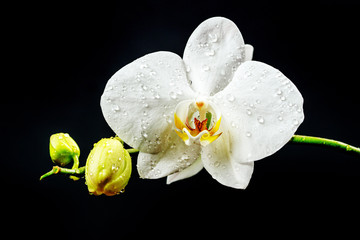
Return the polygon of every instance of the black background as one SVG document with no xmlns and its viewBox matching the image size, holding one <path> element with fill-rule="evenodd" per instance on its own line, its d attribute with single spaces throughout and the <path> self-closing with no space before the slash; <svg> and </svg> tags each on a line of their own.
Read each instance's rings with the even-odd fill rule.
<svg viewBox="0 0 360 240">
<path fill-rule="evenodd" d="M 126 1 L 66 4 L 61 1 L 43 4 L 17 3 L 2 7 L 2 35 L 1 120 L 1 168 L 2 228 L 15 235 L 24 236 L 80 238 L 85 237 L 128 237 L 141 236 L 150 238 L 204 236 L 223 236 L 241 238 L 254 236 L 295 238 L 293 237 L 358 236 L 360 205 L 360 159 L 337 151 L 315 147 L 288 144 L 276 154 L 255 163 L 255 171 L 247 190 L 235 190 L 218 184 L 205 170 L 189 179 L 166 186 L 165 179 L 153 180 L 140 180 L 136 168 L 136 154 L 133 158 L 133 174 L 124 194 L 115 197 L 89 196 L 84 180 L 74 182 L 64 176 L 54 176 L 40 182 L 38 177 L 52 168 L 48 150 L 49 135 L 58 132 L 69 132 L 81 148 L 81 165 L 84 165 L 93 144 L 103 137 L 109 137 L 114 135 L 103 118 L 99 103 L 102 92 L 108 79 L 124 65 L 148 53 L 161 50 L 172 51 L 181 56 L 188 38 L 194 29 L 205 19 L 215 16 L 224 16 L 235 22 L 241 31 L 246 42 L 255 46 L 254 60 L 262 61 L 279 69 L 294 82 L 304 97 L 305 120 L 296 133 L 331 138 L 360 146 L 359 105 L 360 5 L 350 1 L 292 2 L 227 1 L 223 0 L 195 1 Z"/>
</svg>

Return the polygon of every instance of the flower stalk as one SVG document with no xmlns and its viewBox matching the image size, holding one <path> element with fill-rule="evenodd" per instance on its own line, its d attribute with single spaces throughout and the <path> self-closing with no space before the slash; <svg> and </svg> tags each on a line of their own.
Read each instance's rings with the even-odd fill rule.
<svg viewBox="0 0 360 240">
<path fill-rule="evenodd" d="M 330 148 L 335 149 L 360 156 L 360 148 L 356 147 L 340 141 L 329 139 L 318 137 L 299 135 L 295 135 L 291 138 L 290 142 L 298 144 L 307 144 L 311 145 L 322 146 Z"/>
<path fill-rule="evenodd" d="M 52 175 L 59 174 L 70 175 L 70 178 L 74 180 L 75 181 L 82 177 L 84 177 L 85 173 L 85 166 L 79 168 L 79 161 L 77 158 L 77 163 L 74 163 L 74 165 L 71 169 L 57 166 L 55 166 L 48 172 L 44 174 L 40 177 L 40 181 L 47 177 L 51 176 Z M 126 151 L 130 154 L 139 152 L 139 150 L 137 149 L 126 149 Z"/>
<path fill-rule="evenodd" d="M 69 175 L 76 177 L 82 177 L 85 173 L 85 166 L 78 168 L 74 169 L 70 169 L 57 166 L 54 166 L 52 170 L 44 174 L 40 177 L 40 181 L 41 180 L 52 175 L 60 173 L 62 174 Z"/>
</svg>

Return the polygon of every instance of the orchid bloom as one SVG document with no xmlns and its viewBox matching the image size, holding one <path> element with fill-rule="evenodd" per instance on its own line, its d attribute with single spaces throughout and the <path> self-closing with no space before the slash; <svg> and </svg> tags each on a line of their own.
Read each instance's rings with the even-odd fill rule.
<svg viewBox="0 0 360 240">
<path fill-rule="evenodd" d="M 252 61 L 253 46 L 245 45 L 242 36 L 236 25 L 228 19 L 221 17 L 214 17 L 205 21 L 198 26 L 189 38 L 182 58 L 173 53 L 164 51 L 148 54 L 123 67 L 110 78 L 101 99 L 101 105 L 104 116 L 109 125 L 119 137 L 132 147 L 140 150 L 138 157 L 137 167 L 140 177 L 154 179 L 167 176 L 167 183 L 191 177 L 204 168 L 220 183 L 230 187 L 243 189 L 247 187 L 253 171 L 254 161 L 264 158 L 276 152 L 287 143 L 303 120 L 303 98 L 294 84 L 278 70 L 264 63 Z"/>
</svg>

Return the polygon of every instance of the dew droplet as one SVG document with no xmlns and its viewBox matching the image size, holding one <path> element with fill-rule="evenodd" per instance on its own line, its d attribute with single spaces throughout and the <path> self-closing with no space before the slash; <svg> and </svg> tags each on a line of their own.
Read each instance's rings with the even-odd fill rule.
<svg viewBox="0 0 360 240">
<path fill-rule="evenodd" d="M 287 100 L 286 99 L 286 97 L 285 96 L 281 96 L 280 100 L 283 101 Z"/>
<path fill-rule="evenodd" d="M 214 43 L 218 41 L 218 37 L 217 34 L 215 34 L 209 33 L 208 35 L 210 42 Z"/>
<path fill-rule="evenodd" d="M 212 50 L 210 50 L 206 52 L 205 53 L 206 56 L 214 56 L 215 55 L 215 51 L 211 49 Z"/>
<path fill-rule="evenodd" d="M 182 95 L 183 93 L 184 92 L 180 89 L 176 90 L 176 92 L 177 95 Z"/>
<path fill-rule="evenodd" d="M 277 78 L 282 78 L 283 76 L 284 75 L 280 72 L 279 71 L 276 75 Z"/>
<path fill-rule="evenodd" d="M 283 118 L 282 116 L 278 116 L 277 120 L 278 119 L 280 122 L 281 120 L 282 122 Z"/>
<path fill-rule="evenodd" d="M 299 121 L 297 119 L 293 119 L 293 122 L 292 122 L 294 126 L 298 126 L 299 125 Z"/>
<path fill-rule="evenodd" d="M 186 161 L 190 159 L 191 158 L 187 155 L 182 155 L 181 158 L 181 160 Z"/>
<path fill-rule="evenodd" d="M 172 99 L 176 99 L 177 98 L 177 94 L 174 92 L 170 92 L 169 95 Z"/>
<path fill-rule="evenodd" d="M 257 117 L 257 119 L 260 124 L 264 124 L 265 123 L 265 119 L 261 116 Z"/>
<path fill-rule="evenodd" d="M 160 96 L 157 92 L 156 94 L 155 92 L 154 99 L 160 99 Z"/>
<path fill-rule="evenodd" d="M 235 98 L 232 94 L 228 94 L 227 93 L 226 98 L 229 102 L 233 102 L 235 99 Z"/>
<path fill-rule="evenodd" d="M 141 85 L 142 89 L 145 91 L 149 90 L 147 89 L 149 88 L 145 85 Z"/>
<path fill-rule="evenodd" d="M 245 77 L 251 77 L 252 76 L 252 72 L 250 71 L 246 71 L 245 73 Z M 259 81 L 259 83 L 260 83 L 260 82 Z"/>
<path fill-rule="evenodd" d="M 247 131 L 249 132 L 246 132 L 246 136 L 249 137 L 253 136 L 252 135 L 251 132 Z"/>
<path fill-rule="evenodd" d="M 210 67 L 207 65 L 203 65 L 202 68 L 202 70 L 206 72 L 210 70 Z"/>
<path fill-rule="evenodd" d="M 219 161 L 215 161 L 214 164 L 215 167 L 219 167 L 220 166 L 220 162 Z"/>
<path fill-rule="evenodd" d="M 249 109 L 246 110 L 247 115 L 251 116 L 252 115 L 252 111 Z"/>
<path fill-rule="evenodd" d="M 145 139 L 146 138 L 148 137 L 148 134 L 144 132 L 142 135 Z"/>
<path fill-rule="evenodd" d="M 144 64 L 141 64 L 140 67 L 142 69 L 148 68 L 148 66 L 145 62 Z"/>
<path fill-rule="evenodd" d="M 116 164 L 112 164 L 112 169 L 111 167 L 112 171 L 114 171 L 118 170 L 118 168 Z"/>
<path fill-rule="evenodd" d="M 118 107 L 117 105 L 113 107 L 112 110 L 114 112 L 118 112 L 120 110 L 119 105 Z"/>
<path fill-rule="evenodd" d="M 160 169 L 156 169 L 155 171 L 155 175 L 154 173 L 155 177 L 159 177 L 161 173 L 161 170 Z"/>
</svg>

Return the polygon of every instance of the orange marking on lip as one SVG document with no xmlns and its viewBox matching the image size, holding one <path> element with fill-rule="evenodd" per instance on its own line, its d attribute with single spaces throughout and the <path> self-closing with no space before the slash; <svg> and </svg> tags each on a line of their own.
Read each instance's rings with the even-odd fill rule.
<svg viewBox="0 0 360 240">
<path fill-rule="evenodd" d="M 204 106 L 204 102 L 196 102 L 197 107 L 200 109 Z"/>
</svg>

